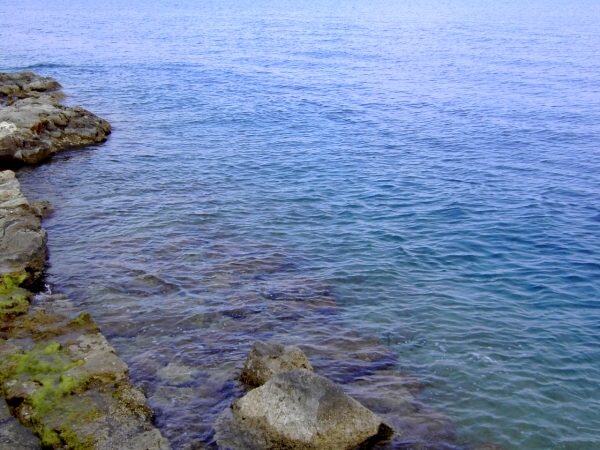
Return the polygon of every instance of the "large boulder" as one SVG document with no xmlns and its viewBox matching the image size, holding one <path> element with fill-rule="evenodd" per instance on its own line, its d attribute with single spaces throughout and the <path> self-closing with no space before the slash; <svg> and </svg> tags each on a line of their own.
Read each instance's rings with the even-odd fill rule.
<svg viewBox="0 0 600 450">
<path fill-rule="evenodd" d="M 63 96 L 58 83 L 51 78 L 38 76 L 29 72 L 22 72 L 13 74 L 0 73 L 0 162 L 12 164 L 33 164 L 41 162 L 61 150 L 98 143 L 105 141 L 111 130 L 109 123 L 81 107 L 69 107 L 59 104 Z"/>
<path fill-rule="evenodd" d="M 306 369 L 312 371 L 312 367 L 308 359 L 301 349 L 295 346 L 285 346 L 281 344 L 258 341 L 259 342 L 255 342 L 248 356 L 240 376 L 240 380 L 244 383 L 250 386 L 261 386 L 270 379 L 273 375 L 295 369 Z"/>
<path fill-rule="evenodd" d="M 220 446 L 236 449 L 344 450 L 389 438 L 392 433 L 391 428 L 383 423 L 382 419 L 343 392 L 341 388 L 326 378 L 304 369 L 298 369 L 276 374 L 263 385 L 251 391 L 231 405 L 231 416 L 218 426 L 217 440 Z"/>
</svg>

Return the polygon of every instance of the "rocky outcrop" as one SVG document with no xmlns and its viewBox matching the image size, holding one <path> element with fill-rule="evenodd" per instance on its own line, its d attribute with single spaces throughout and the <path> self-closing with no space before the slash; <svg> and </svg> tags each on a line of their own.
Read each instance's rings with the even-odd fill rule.
<svg viewBox="0 0 600 450">
<path fill-rule="evenodd" d="M 41 98 L 52 97 L 47 102 L 55 102 L 59 101 L 64 97 L 60 90 L 61 86 L 57 81 L 49 77 L 45 77 L 37 75 L 31 72 L 18 72 L 16 73 L 0 73 L 0 104 L 9 105 L 20 99 L 27 98 Z"/>
<path fill-rule="evenodd" d="M 240 380 L 244 383 L 250 386 L 261 386 L 270 379 L 273 375 L 295 369 L 302 369 L 313 370 L 311 365 L 308 359 L 301 349 L 295 346 L 286 346 L 276 343 L 272 343 L 257 341 L 253 346 L 248 356 L 240 376 Z"/>
<path fill-rule="evenodd" d="M 344 393 L 340 387 L 326 378 L 304 369 L 296 369 L 275 375 L 262 386 L 255 389 L 233 403 L 230 416 L 222 420 L 228 421 L 227 425 L 219 428 L 224 431 L 216 437 L 220 446 L 236 449 L 289 449 L 314 450 L 321 449 L 338 450 L 349 449 L 391 437 L 392 431 L 378 416 Z"/>
<path fill-rule="evenodd" d="M 41 279 L 46 258 L 46 244 L 47 238 L 45 230 L 41 226 L 40 218 L 20 190 L 20 185 L 13 172 L 9 170 L 0 172 L 0 274 L 14 273 L 25 274 L 25 279 L 21 281 L 28 285 L 33 285 Z"/>
<path fill-rule="evenodd" d="M 106 140 L 111 130 L 109 123 L 81 107 L 67 107 L 59 103 L 63 96 L 60 90 L 60 84 L 51 78 L 38 76 L 30 72 L 21 72 L 12 74 L 0 73 L 0 163 L 11 164 L 35 164 L 47 159 L 57 152 L 63 150 L 102 142 Z"/>
<path fill-rule="evenodd" d="M 3 324 L 0 334 L 0 390 L 21 423 L 32 428 L 44 448 L 135 449 L 169 449 L 169 444 L 152 424 L 152 412 L 147 405 L 145 396 L 129 382 L 126 366 L 117 355 L 88 314 L 76 314 L 76 308 L 62 295 L 37 295 L 28 313 L 20 315 Z"/>
</svg>

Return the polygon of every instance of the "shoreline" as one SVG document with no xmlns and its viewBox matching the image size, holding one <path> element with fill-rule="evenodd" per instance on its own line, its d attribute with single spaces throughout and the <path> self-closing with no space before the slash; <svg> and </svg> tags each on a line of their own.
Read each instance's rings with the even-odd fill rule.
<svg viewBox="0 0 600 450">
<path fill-rule="evenodd" d="M 41 446 L 51 448 L 141 448 L 165 450 L 171 447 L 153 424 L 153 414 L 143 393 L 130 382 L 127 366 L 117 355 L 89 314 L 78 310 L 65 295 L 42 292 L 47 256 L 47 234 L 40 222 L 50 206 L 42 202 L 30 203 L 21 191 L 20 184 L 12 170 L 1 170 L 0 175 L 0 226 L 2 230 L 0 266 L 0 388 L 2 395 L 0 437 L 14 448 L 36 448 L 37 437 Z M 0 98 L 4 106 L 0 113 L 0 158 L 11 167 L 42 162 L 61 150 L 102 142 L 110 132 L 109 123 L 81 108 L 64 107 L 58 103 L 63 97 L 59 84 L 52 79 L 25 73 L 13 75 L 0 74 Z M 4 417 L 8 411 L 15 417 Z"/>
</svg>

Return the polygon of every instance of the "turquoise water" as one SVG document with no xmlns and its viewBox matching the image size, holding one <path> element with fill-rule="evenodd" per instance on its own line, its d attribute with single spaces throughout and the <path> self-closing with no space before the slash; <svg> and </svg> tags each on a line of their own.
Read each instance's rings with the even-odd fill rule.
<svg viewBox="0 0 600 450">
<path fill-rule="evenodd" d="M 275 338 L 306 345 L 321 371 L 343 382 L 362 369 L 373 392 L 382 388 L 350 349 L 355 341 L 384 354 L 381 364 L 420 379 L 419 400 L 453 421 L 452 439 L 424 433 L 393 445 L 408 449 L 420 442 L 435 448 L 490 442 L 518 449 L 600 449 L 600 4 L 591 1 L 547 2 L 406 1 L 402 2 L 192 2 L 57 2 L 50 7 L 41 2 L 8 0 L 0 10 L 0 70 L 30 69 L 60 79 L 73 103 L 82 104 L 111 121 L 115 131 L 106 145 L 62 155 L 50 164 L 19 174 L 28 195 L 53 202 L 56 213 L 46 221 L 51 251 L 48 280 L 91 311 L 127 362 L 157 411 L 157 423 L 178 449 L 195 440 L 212 443 L 212 420 L 240 391 L 231 381 L 253 338 Z M 183 382 L 159 374 L 172 361 L 193 371 Z M 326 356 L 339 349 L 335 364 Z"/>
</svg>

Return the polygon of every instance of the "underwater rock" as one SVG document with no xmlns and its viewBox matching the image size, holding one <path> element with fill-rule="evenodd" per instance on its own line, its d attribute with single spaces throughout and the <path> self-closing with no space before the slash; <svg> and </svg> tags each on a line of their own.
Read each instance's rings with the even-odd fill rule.
<svg viewBox="0 0 600 450">
<path fill-rule="evenodd" d="M 312 371 L 313 369 L 308 359 L 301 349 L 295 346 L 290 345 L 286 346 L 276 343 L 271 343 L 259 341 L 255 342 L 248 356 L 240 376 L 240 380 L 244 383 L 250 386 L 260 386 L 267 382 L 273 375 L 295 369 L 306 369 Z"/>
<path fill-rule="evenodd" d="M 49 201 L 43 200 L 38 201 L 34 201 L 30 202 L 30 206 L 33 213 L 41 219 L 48 217 L 52 212 L 52 206 Z"/>
<path fill-rule="evenodd" d="M 46 246 L 47 236 L 45 231 L 41 226 L 40 219 L 21 192 L 19 183 L 12 170 L 0 171 L 0 274 L 19 273 L 26 273 L 25 284 L 31 285 L 39 281 L 42 276 L 47 253 Z"/>
<path fill-rule="evenodd" d="M 337 384 L 304 368 L 275 374 L 269 381 L 234 402 L 231 407 L 231 416 L 227 425 L 221 424 L 217 437 L 218 444 L 223 447 L 237 449 L 327 449 L 334 450 L 351 449 L 357 446 L 388 439 L 394 432 L 380 418 L 348 395 Z"/>
<path fill-rule="evenodd" d="M 81 107 L 67 107 L 58 103 L 63 97 L 59 83 L 49 77 L 41 77 L 30 72 L 0 73 L 0 160 L 13 164 L 35 164 L 47 159 L 59 151 L 105 141 L 112 130 L 109 123 Z"/>
<path fill-rule="evenodd" d="M 173 361 L 171 362 L 157 371 L 158 376 L 167 383 L 173 385 L 179 385 L 187 383 L 193 380 L 197 372 L 195 368 L 184 364 Z"/>
</svg>

